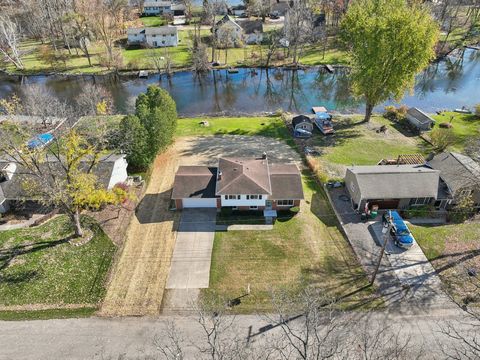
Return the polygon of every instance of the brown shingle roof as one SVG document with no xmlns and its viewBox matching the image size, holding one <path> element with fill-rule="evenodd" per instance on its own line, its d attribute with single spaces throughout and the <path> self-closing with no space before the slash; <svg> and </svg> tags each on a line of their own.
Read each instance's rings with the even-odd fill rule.
<svg viewBox="0 0 480 360">
<path fill-rule="evenodd" d="M 272 192 L 270 198 L 274 200 L 289 199 L 299 200 L 304 198 L 302 182 L 300 173 L 296 165 L 292 164 L 273 164 L 269 166 Z"/>
<path fill-rule="evenodd" d="M 204 166 L 180 166 L 176 174 L 171 199 L 192 198 L 215 198 L 215 185 L 217 170 L 216 168 Z"/>
<path fill-rule="evenodd" d="M 264 159 L 220 158 L 219 161 L 219 174 L 221 174 L 221 178 L 217 182 L 216 195 L 236 194 L 271 194 L 271 188 L 268 165 L 268 160 Z"/>
</svg>

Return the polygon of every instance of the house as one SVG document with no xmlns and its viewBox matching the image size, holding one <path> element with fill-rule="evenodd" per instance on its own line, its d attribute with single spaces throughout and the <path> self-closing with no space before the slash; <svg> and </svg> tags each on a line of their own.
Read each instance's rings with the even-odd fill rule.
<svg viewBox="0 0 480 360">
<path fill-rule="evenodd" d="M 160 15 L 173 13 L 172 12 L 171 8 L 172 4 L 170 1 L 164 1 L 154 0 L 152 1 L 145 1 L 143 5 L 143 14 L 146 15 Z"/>
<path fill-rule="evenodd" d="M 381 209 L 405 209 L 412 206 L 429 205 L 435 202 L 438 196 L 440 180 L 440 171 L 421 165 L 377 165 L 373 166 L 355 166 L 347 167 L 345 178 L 345 185 L 350 195 L 353 208 L 357 210 L 363 210 L 366 206 L 377 205 Z"/>
<path fill-rule="evenodd" d="M 263 24 L 261 20 L 245 20 L 238 23 L 243 30 L 243 39 L 246 44 L 260 44 L 263 40 Z"/>
<path fill-rule="evenodd" d="M 241 4 L 237 5 L 230 8 L 229 13 L 233 15 L 234 16 L 242 16 L 246 14 L 246 6 Z"/>
<path fill-rule="evenodd" d="M 472 196 L 475 207 L 480 208 L 480 165 L 468 156 L 453 152 L 444 152 L 434 156 L 432 159 L 427 162 L 427 166 L 440 172 L 441 187 L 442 191 L 442 196 L 438 198 L 435 204 L 436 208 L 448 208 L 455 205 L 461 197 Z"/>
<path fill-rule="evenodd" d="M 24 189 L 23 184 L 28 178 L 28 173 L 22 170 L 21 166 L 17 160 L 4 158 L 0 160 L 0 214 L 9 210 L 11 202 L 25 200 L 28 196 Z M 112 189 L 116 184 L 125 182 L 127 179 L 127 168 L 128 164 L 123 154 L 110 154 L 102 157 L 97 164 L 92 170 L 101 186 L 106 189 Z M 51 168 L 55 166 L 61 166 L 57 159 L 53 157 L 48 157 L 48 163 L 41 163 Z M 90 162 L 84 161 L 85 166 L 90 166 Z"/>
<path fill-rule="evenodd" d="M 435 120 L 419 109 L 414 107 L 408 109 L 406 114 L 406 118 L 410 124 L 420 131 L 427 131 L 431 129 L 435 123 Z"/>
<path fill-rule="evenodd" d="M 178 46 L 178 31 L 177 27 L 168 25 L 169 26 L 138 28 L 127 29 L 127 40 L 129 44 L 144 44 L 154 48 L 159 47 Z"/>
<path fill-rule="evenodd" d="M 271 6 L 271 13 L 280 16 L 285 16 L 289 9 L 289 5 L 287 1 L 282 1 L 278 0 L 273 4 Z"/>
<path fill-rule="evenodd" d="M 304 198 L 301 177 L 299 170 L 295 164 L 270 164 L 265 154 L 260 158 L 219 158 L 217 167 L 197 166 L 180 166 L 176 174 L 171 198 L 175 201 L 176 209 L 191 208 L 230 208 L 234 210 L 246 210 L 273 211 L 285 209 L 300 205 L 300 201 Z"/>
<path fill-rule="evenodd" d="M 185 16 L 185 13 L 186 7 L 184 4 L 180 3 L 172 3 L 170 9 L 174 16 Z"/>
<path fill-rule="evenodd" d="M 313 120 L 309 117 L 305 115 L 299 115 L 294 117 L 293 116 L 292 123 L 294 134 L 298 135 L 296 134 L 298 133 L 300 135 L 304 133 L 304 131 L 310 132 L 310 136 L 313 131 L 314 124 Z"/>
<path fill-rule="evenodd" d="M 212 30 L 217 40 L 221 42 L 221 39 L 228 34 L 232 37 L 233 42 L 237 45 L 240 44 L 243 39 L 243 29 L 230 15 L 226 15 L 216 23 Z"/>
</svg>

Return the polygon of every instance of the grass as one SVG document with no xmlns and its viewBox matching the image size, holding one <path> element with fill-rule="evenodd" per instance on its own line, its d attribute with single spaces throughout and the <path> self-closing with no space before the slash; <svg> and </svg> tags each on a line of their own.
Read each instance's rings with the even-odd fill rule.
<svg viewBox="0 0 480 360">
<path fill-rule="evenodd" d="M 49 308 L 56 307 L 60 309 L 74 303 L 76 307 L 95 307 L 103 298 L 105 291 L 104 282 L 115 250 L 115 246 L 99 227 L 88 218 L 83 219 L 84 225 L 94 233 L 93 237 L 86 245 L 74 246 L 67 241 L 74 234 L 67 216 L 60 216 L 39 227 L 4 231 L 0 232 L 0 299 L 0 306 L 24 306 L 27 310 L 45 305 Z"/>
<path fill-rule="evenodd" d="M 214 243 L 210 276 L 210 288 L 202 293 L 206 296 L 214 294 L 231 300 L 246 294 L 246 287 L 250 286 L 251 294 L 241 298 L 241 304 L 234 308 L 234 312 L 243 313 L 272 310 L 270 301 L 271 291 L 285 289 L 289 291 L 311 285 L 323 289 L 326 295 L 339 299 L 339 306 L 345 308 L 368 307 L 379 306 L 379 301 L 373 294 L 374 289 L 367 287 L 368 281 L 353 252 L 339 230 L 336 218 L 322 189 L 307 171 L 303 177 L 305 197 L 300 213 L 293 217 L 281 215 L 271 231 L 238 231 L 216 232 Z"/>
<path fill-rule="evenodd" d="M 271 137 L 288 140 L 292 138 L 280 117 L 216 117 L 214 118 L 183 118 L 178 120 L 178 125 L 176 135 L 181 136 L 216 135 L 257 135 Z M 204 126 L 199 123 L 202 121 L 208 121 L 209 126 Z"/>
<path fill-rule="evenodd" d="M 476 137 L 480 136 L 480 118 L 479 118 L 472 114 L 464 114 L 453 112 L 445 112 L 439 115 L 434 115 L 433 117 L 436 121 L 435 128 L 438 128 L 440 123 L 452 123 L 452 130 L 456 137 L 456 142 L 450 148 L 453 150 L 461 152 L 463 151 L 466 144 L 471 140 Z"/>
<path fill-rule="evenodd" d="M 479 281 L 467 275 L 467 269 L 472 268 L 480 269 L 480 224 L 477 222 L 453 224 L 441 226 L 421 226 L 409 225 L 413 235 L 427 257 L 434 267 L 441 278 L 448 291 L 458 303 L 473 303 L 480 306 L 480 296 L 478 292 Z"/>
<path fill-rule="evenodd" d="M 141 17 L 140 20 L 146 28 L 147 27 L 155 27 L 167 25 L 167 21 L 164 19 L 158 16 L 148 16 L 144 17 Z"/>
<path fill-rule="evenodd" d="M 84 308 L 72 309 L 50 309 L 46 310 L 26 311 L 0 311 L 0 320 L 5 321 L 37 320 L 55 319 L 70 318 L 76 318 L 89 317 L 93 315 L 97 309 L 94 307 L 82 307 Z"/>
<path fill-rule="evenodd" d="M 395 159 L 400 154 L 408 154 L 419 153 L 426 154 L 429 150 L 426 143 L 417 137 L 410 136 L 406 136 L 387 120 L 379 116 L 374 116 L 369 123 L 363 123 L 360 116 L 351 116 L 347 117 L 333 118 L 334 127 L 336 132 L 333 137 L 327 137 L 322 135 L 317 130 L 315 136 L 306 142 L 311 146 L 318 150 L 320 154 L 317 158 L 320 162 L 322 166 L 331 178 L 343 178 L 345 167 L 353 164 L 358 165 L 376 165 L 382 158 Z M 377 133 L 377 130 L 383 125 L 387 126 L 387 133 Z"/>
</svg>

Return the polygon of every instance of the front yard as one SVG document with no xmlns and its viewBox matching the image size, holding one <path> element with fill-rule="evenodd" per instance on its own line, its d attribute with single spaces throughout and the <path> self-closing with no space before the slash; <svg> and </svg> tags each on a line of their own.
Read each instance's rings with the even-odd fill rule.
<svg viewBox="0 0 480 360">
<path fill-rule="evenodd" d="M 480 296 L 479 292 L 480 286 L 479 276 L 468 276 L 468 269 L 475 269 L 480 273 L 480 224 L 478 221 L 469 223 L 457 224 L 453 224 L 431 227 L 409 225 L 412 233 L 428 259 L 432 264 L 440 276 L 447 291 L 456 301 L 462 304 L 471 304 L 480 305 Z"/>
<path fill-rule="evenodd" d="M 239 313 L 271 310 L 271 292 L 280 289 L 295 291 L 310 284 L 323 289 L 327 297 L 336 298 L 341 308 L 372 307 L 378 306 L 381 302 L 374 294 L 374 289 L 367 286 L 368 280 L 347 241 L 339 231 L 336 218 L 322 189 L 308 171 L 304 171 L 303 177 L 305 200 L 302 204 L 300 213 L 293 217 L 282 213 L 271 231 L 238 231 L 216 232 L 212 257 L 212 264 L 210 276 L 210 287 L 203 295 L 215 294 L 232 300 L 245 294 L 249 285 L 251 293 L 241 298 L 241 303 L 232 310 Z"/>
<path fill-rule="evenodd" d="M 28 312 L 38 310 L 41 318 L 46 313 L 50 316 L 60 316 L 64 313 L 83 313 L 88 314 L 95 309 L 102 300 L 105 293 L 105 280 L 115 250 L 115 246 L 99 227 L 88 218 L 83 219 L 85 226 L 93 231 L 93 238 L 85 245 L 76 246 L 68 241 L 72 239 L 73 231 L 68 220 L 65 216 L 59 216 L 39 227 L 5 231 L 0 231 L 0 319 L 20 317 L 36 317 Z"/>
</svg>

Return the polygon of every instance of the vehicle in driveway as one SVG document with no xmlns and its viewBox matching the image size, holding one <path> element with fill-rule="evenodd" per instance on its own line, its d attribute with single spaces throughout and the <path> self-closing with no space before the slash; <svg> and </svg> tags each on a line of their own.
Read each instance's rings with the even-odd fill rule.
<svg viewBox="0 0 480 360">
<path fill-rule="evenodd" d="M 390 211 L 390 213 L 392 224 L 391 231 L 391 235 L 394 240 L 396 245 L 402 248 L 409 249 L 414 243 L 414 238 L 405 222 L 398 213 L 397 211 Z"/>
</svg>

